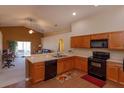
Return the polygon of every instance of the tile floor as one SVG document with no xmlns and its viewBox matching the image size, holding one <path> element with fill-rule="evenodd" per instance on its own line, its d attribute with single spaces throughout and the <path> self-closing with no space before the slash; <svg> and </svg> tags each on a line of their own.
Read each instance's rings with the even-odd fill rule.
<svg viewBox="0 0 124 93">
<path fill-rule="evenodd" d="M 7 86 L 5 87 L 8 88 L 100 88 L 95 85 L 85 80 L 80 78 L 82 76 L 86 74 L 87 73 L 85 73 L 78 71 L 74 71 L 76 74 L 74 77 L 68 80 L 63 83 L 59 83 L 61 82 L 59 81 L 55 78 L 45 81 L 43 81 L 33 85 L 31 85 L 27 82 L 23 81 L 18 83 Z M 124 88 L 124 85 L 121 85 L 117 83 L 110 81 L 106 81 L 106 83 L 104 87 L 105 88 Z"/>
<path fill-rule="evenodd" d="M 2 69 L 2 71 L 0 73 L 0 87 L 2 87 L 15 83 L 19 82 L 23 80 L 25 80 L 25 58 L 16 58 L 14 62 L 12 63 L 15 64 L 15 67 L 6 68 Z"/>
</svg>

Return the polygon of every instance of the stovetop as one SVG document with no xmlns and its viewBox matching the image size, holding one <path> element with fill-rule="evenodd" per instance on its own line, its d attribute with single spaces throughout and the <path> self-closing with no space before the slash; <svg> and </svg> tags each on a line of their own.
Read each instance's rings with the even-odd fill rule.
<svg viewBox="0 0 124 93">
<path fill-rule="evenodd" d="M 110 53 L 108 52 L 104 52 L 94 51 L 93 54 L 94 55 L 88 58 L 95 59 L 106 60 L 110 58 Z"/>
<path fill-rule="evenodd" d="M 89 59 L 100 60 L 107 60 L 109 58 L 99 57 L 95 57 L 92 56 L 88 57 Z"/>
</svg>

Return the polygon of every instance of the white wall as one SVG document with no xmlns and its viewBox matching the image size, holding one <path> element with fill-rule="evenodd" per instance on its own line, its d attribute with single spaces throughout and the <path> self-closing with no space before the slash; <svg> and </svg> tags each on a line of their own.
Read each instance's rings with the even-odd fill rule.
<svg viewBox="0 0 124 93">
<path fill-rule="evenodd" d="M 81 19 L 71 24 L 72 28 L 71 27 L 72 32 L 70 33 L 66 33 L 58 35 L 46 37 L 43 40 L 43 42 L 44 48 L 48 48 L 53 49 L 55 50 L 57 45 L 57 40 L 58 42 L 59 38 L 64 38 L 65 44 L 65 48 L 67 51 L 70 47 L 70 36 L 81 35 L 91 34 L 96 33 L 101 33 L 106 32 L 117 31 L 124 30 L 124 5 L 123 7 L 121 6 L 122 7 L 112 8 L 108 9 L 102 12 L 98 12 L 100 13 L 95 15 L 84 19 Z M 111 54 L 111 58 L 114 59 L 121 59 L 121 61 L 124 57 L 124 51 L 110 51 L 106 49 L 73 49 L 75 53 L 80 55 L 89 56 L 93 53 L 91 52 L 95 50 L 105 51 L 109 51 Z"/>
<path fill-rule="evenodd" d="M 43 47 L 44 48 L 50 49 L 56 51 L 57 51 L 59 39 L 63 39 L 64 41 L 64 50 L 68 50 L 70 47 L 70 32 L 68 33 L 60 34 L 52 36 L 49 36 L 42 39 Z"/>
</svg>

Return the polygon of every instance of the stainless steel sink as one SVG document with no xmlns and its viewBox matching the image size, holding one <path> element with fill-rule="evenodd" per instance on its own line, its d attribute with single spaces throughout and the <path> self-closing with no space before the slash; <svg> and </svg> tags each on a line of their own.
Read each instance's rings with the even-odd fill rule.
<svg viewBox="0 0 124 93">
<path fill-rule="evenodd" d="M 56 54 L 58 55 L 54 55 L 52 56 L 58 58 L 63 57 L 67 57 L 69 55 L 60 54 Z"/>
</svg>

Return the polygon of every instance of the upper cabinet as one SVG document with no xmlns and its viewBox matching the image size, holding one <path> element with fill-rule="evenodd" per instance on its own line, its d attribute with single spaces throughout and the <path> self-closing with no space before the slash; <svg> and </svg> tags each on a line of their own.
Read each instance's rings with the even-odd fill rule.
<svg viewBox="0 0 124 93">
<path fill-rule="evenodd" d="M 87 35 L 83 36 L 77 36 L 71 37 L 71 48 L 90 48 L 90 35 Z"/>
<path fill-rule="evenodd" d="M 90 35 L 78 36 L 71 37 L 71 48 L 90 48 L 93 46 L 89 46 L 93 43 L 91 41 L 97 40 L 95 41 L 102 40 L 107 40 L 108 44 L 108 48 L 111 49 L 120 50 L 124 50 L 124 31 L 119 31 L 117 32 L 110 32 L 106 33 L 94 34 Z M 102 43 L 97 43 L 100 44 Z"/>
<path fill-rule="evenodd" d="M 74 36 L 76 37 L 71 37 L 71 48 L 80 48 L 81 46 L 81 36 Z"/>
<path fill-rule="evenodd" d="M 99 34 L 95 34 L 91 35 L 91 40 L 97 40 L 108 39 L 109 37 L 109 33 L 103 33 Z"/>
<path fill-rule="evenodd" d="M 84 48 L 90 48 L 90 35 L 84 35 L 86 36 L 82 36 L 81 40 L 82 42 L 81 43 L 81 47 Z"/>
<path fill-rule="evenodd" d="M 111 32 L 109 35 L 109 49 L 113 49 L 122 50 L 124 49 L 124 31 L 122 32 Z"/>
</svg>

